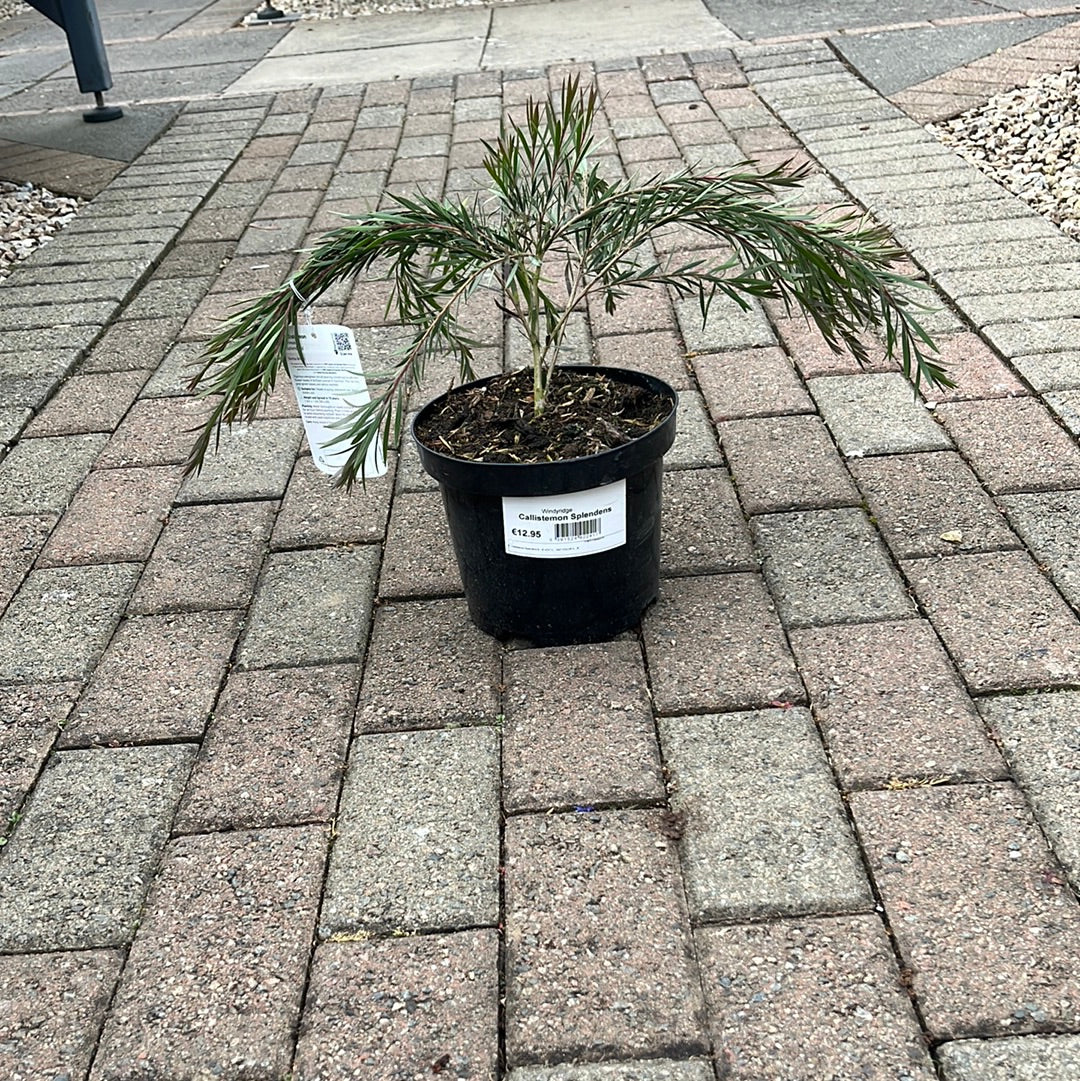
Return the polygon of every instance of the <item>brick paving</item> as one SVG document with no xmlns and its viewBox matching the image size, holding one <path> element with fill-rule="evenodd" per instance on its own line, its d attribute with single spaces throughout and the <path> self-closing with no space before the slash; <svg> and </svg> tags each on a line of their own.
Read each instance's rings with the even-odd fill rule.
<svg viewBox="0 0 1080 1081">
<path fill-rule="evenodd" d="M 19 1081 L 418 1081 L 823 1081 L 1052 1081 L 1080 1074 L 1080 627 L 1078 246 L 937 143 L 921 125 L 1074 59 L 1080 19 L 1072 6 L 1008 15 L 1050 30 L 881 96 L 839 59 L 814 17 L 740 41 L 723 27 L 764 17 L 756 5 L 670 1 L 695 37 L 672 43 L 638 0 L 641 56 L 604 51 L 609 17 L 590 0 L 338 22 L 329 53 L 313 29 L 230 31 L 244 5 L 179 0 L 112 53 L 146 67 L 114 75 L 127 111 L 169 118 L 136 145 L 87 142 L 70 108 L 77 95 L 70 77 L 8 76 L 10 58 L 35 56 L 36 13 L 2 22 L 0 174 L 89 198 L 75 222 L 10 274 L 0 345 L 0 1075 Z M 916 397 L 879 361 L 864 372 L 777 304 L 715 305 L 703 329 L 692 302 L 657 292 L 630 298 L 618 315 L 582 311 L 570 330 L 573 355 L 659 374 L 680 391 L 680 431 L 666 462 L 661 596 L 637 631 L 598 645 L 546 648 L 488 639 L 471 625 L 437 490 L 405 444 L 384 477 L 346 496 L 313 467 L 285 384 L 196 479 L 180 477 L 192 430 L 211 406 L 187 387 L 203 343 L 236 300 L 279 283 L 320 232 L 403 191 L 474 193 L 487 183 L 478 164 L 502 110 L 555 86 L 570 69 L 595 78 L 603 90 L 602 166 L 643 176 L 688 162 L 807 161 L 815 169 L 801 200 L 855 199 L 890 227 L 941 303 L 930 318 L 960 387 Z M 352 325 L 370 368 L 388 364 L 401 336 L 386 315 L 384 283 L 334 286 L 315 316 Z M 471 307 L 483 372 L 521 360 L 495 308 Z M 927 16 L 898 0 L 891 31 L 856 4 L 833 5 L 859 45 Z M 553 35 L 582 12 L 597 59 L 563 64 Z M 993 24 L 957 4 L 928 24 L 938 40 Z M 462 56 L 487 41 L 540 50 L 503 69 Z M 700 258 L 702 238 L 674 229 L 656 251 Z M 42 124 L 67 117 L 67 149 L 35 145 Z M 432 388 L 454 374 L 433 361 Z"/>
</svg>

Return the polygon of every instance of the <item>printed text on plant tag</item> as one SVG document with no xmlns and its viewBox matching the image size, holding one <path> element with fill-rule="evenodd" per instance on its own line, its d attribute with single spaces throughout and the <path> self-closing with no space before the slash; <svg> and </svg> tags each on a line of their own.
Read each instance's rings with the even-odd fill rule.
<svg viewBox="0 0 1080 1081">
<path fill-rule="evenodd" d="M 528 497 L 502 497 L 505 553 L 532 558 L 556 559 L 595 554 L 626 544 L 626 481 L 622 480 L 598 488 L 552 496 Z"/>
<path fill-rule="evenodd" d="M 298 356 L 295 343 L 290 341 L 287 353 L 287 363 L 314 463 L 320 471 L 333 475 L 344 465 L 349 453 L 347 445 L 326 446 L 343 434 L 336 425 L 370 400 L 353 333 L 347 327 L 325 324 L 314 324 L 298 327 L 302 359 Z M 363 473 L 368 478 L 380 476 L 387 472 L 377 439 L 368 451 Z"/>
</svg>

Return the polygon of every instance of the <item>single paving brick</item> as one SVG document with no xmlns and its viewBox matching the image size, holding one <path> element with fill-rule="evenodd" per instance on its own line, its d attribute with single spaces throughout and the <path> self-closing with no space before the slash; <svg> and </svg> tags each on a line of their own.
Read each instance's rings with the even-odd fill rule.
<svg viewBox="0 0 1080 1081">
<path fill-rule="evenodd" d="M 96 464 L 97 468 L 111 468 L 127 466 L 155 466 L 181 463 L 186 459 L 195 440 L 195 432 L 207 418 L 214 404 L 211 400 L 199 397 L 179 397 L 175 398 L 141 399 L 136 401 L 98 458 Z"/>
<path fill-rule="evenodd" d="M 462 593 L 462 585 L 440 494 L 436 491 L 404 492 L 394 498 L 379 583 L 379 594 L 384 597 L 428 596 Z"/>
<path fill-rule="evenodd" d="M 135 584 L 140 568 L 137 564 L 108 564 L 82 567 L 41 569 L 31 573 L 11 602 L 0 624 L 0 683 L 26 683 L 57 680 L 80 680 L 86 677 L 109 641 Z"/>
<path fill-rule="evenodd" d="M 1015 367 L 1037 392 L 1080 388 L 1080 349 L 1062 352 L 1051 352 L 1035 355 L 1024 355 L 1013 358 Z"/>
<path fill-rule="evenodd" d="M 993 494 L 1078 487 L 1080 483 L 1080 449 L 1039 401 L 1032 399 L 996 399 L 985 401 L 948 403 L 938 407 L 937 412 L 965 458 Z"/>
<path fill-rule="evenodd" d="M 643 635 L 652 679 L 655 708 L 661 714 L 720 711 L 763 706 L 776 700 L 802 702 L 806 699 L 778 618 L 759 574 L 726 574 L 714 576 L 664 580 L 658 603 L 644 616 Z"/>
<path fill-rule="evenodd" d="M 1023 396 L 1029 392 L 1009 367 L 975 334 L 964 332 L 959 334 L 935 335 L 939 353 L 938 360 L 957 384 L 954 388 L 935 388 L 928 385 L 920 391 L 927 403 L 989 398 Z"/>
<path fill-rule="evenodd" d="M 698 299 L 678 300 L 675 305 L 676 317 L 688 350 L 695 353 L 713 353 L 728 350 L 776 346 L 776 337 L 772 327 L 761 309 L 755 302 L 749 310 L 743 310 L 731 299 L 718 296 L 712 301 L 707 319 L 703 327 Z"/>
<path fill-rule="evenodd" d="M 625 638 L 602 644 L 511 651 L 505 660 L 505 722 L 503 736 L 503 806 L 508 812 L 575 807 L 617 801 L 664 799 L 665 791 L 645 671 L 638 643 Z"/>
<path fill-rule="evenodd" d="M 904 562 L 903 567 L 919 601 L 937 630 L 972 693 L 1046 687 L 1080 681 L 1080 623 L 1026 552 L 1000 552 Z"/>
<path fill-rule="evenodd" d="M 687 390 L 678 394 L 675 441 L 663 459 L 667 470 L 688 469 L 722 465 L 722 459 L 715 430 L 709 418 L 702 399 L 696 392 Z"/>
<path fill-rule="evenodd" d="M 302 435 L 300 421 L 293 419 L 257 420 L 249 424 L 234 427 L 223 434 L 218 452 L 208 456 L 200 473 L 187 477 L 176 500 L 182 503 L 201 503 L 239 500 L 280 498 L 285 492 Z"/>
<path fill-rule="evenodd" d="M 395 472 L 393 461 L 384 477 L 368 479 L 365 484 L 355 486 L 351 492 L 334 486 L 332 478 L 319 470 L 308 455 L 297 459 L 277 517 L 270 547 L 277 549 L 352 543 L 380 543 L 385 536 Z"/>
<path fill-rule="evenodd" d="M 509 1066 L 577 1059 L 587 1061 L 699 1055 L 707 1051 L 699 976 L 694 963 L 675 849 L 665 838 L 663 813 L 656 811 L 623 811 L 606 813 L 514 816 L 506 825 L 506 1052 Z"/>
<path fill-rule="evenodd" d="M 683 818 L 681 848 L 691 915 L 695 921 L 728 920 L 801 913 L 868 910 L 873 900 L 833 777 L 808 709 L 792 708 L 708 716 L 671 718 L 660 721 L 661 741 L 673 788 L 673 809 Z"/>
<path fill-rule="evenodd" d="M 39 566 L 142 561 L 148 558 L 162 528 L 181 478 L 176 466 L 93 470 L 78 491 L 42 553 Z"/>
<path fill-rule="evenodd" d="M 33 564 L 57 521 L 55 515 L 14 515 L 0 517 L 0 613 L 18 588 L 26 572 Z"/>
<path fill-rule="evenodd" d="M 1047 1081 L 1051 1078 L 1068 1078 L 1080 1061 L 1080 1035 L 1034 1035 L 984 1040 L 958 1040 L 943 1044 L 936 1051 L 946 1081 Z"/>
<path fill-rule="evenodd" d="M 764 571 L 784 625 L 791 627 L 902 618 L 915 614 L 900 578 L 863 511 L 855 507 L 768 515 L 755 518 L 752 524 L 756 543 L 764 556 Z"/>
<path fill-rule="evenodd" d="M 175 822 L 176 833 L 286 825 L 329 820 L 335 812 L 351 723 L 357 675 L 352 665 L 232 673 L 217 705 Z"/>
<path fill-rule="evenodd" d="M 79 685 L 75 683 L 49 683 L 37 685 L 12 685 L 0 687 L 0 823 L 7 825 L 34 783 L 41 767 L 51 750 L 79 693 Z"/>
<path fill-rule="evenodd" d="M 92 463 L 105 445 L 108 437 L 102 434 L 86 434 L 28 439 L 20 441 L 0 463 L 0 514 L 59 514 L 63 512 L 89 471 Z"/>
<path fill-rule="evenodd" d="M 238 667 L 251 668 L 359 661 L 367 640 L 379 554 L 375 546 L 273 553 L 269 556 L 252 605 L 237 656 Z"/>
<path fill-rule="evenodd" d="M 791 641 L 834 767 L 845 789 L 881 786 L 889 780 L 916 777 L 941 777 L 988 780 L 1005 776 L 1002 759 L 985 734 L 985 730 L 952 665 L 929 624 L 921 620 L 834 626 L 793 631 Z"/>
<path fill-rule="evenodd" d="M 61 737 L 59 745 L 67 747 L 118 743 L 201 739 L 240 629 L 242 613 L 234 611 L 214 611 L 128 618 L 121 624 L 94 672 Z"/>
<path fill-rule="evenodd" d="M 326 942 L 317 947 L 294 1066 L 294 1081 L 380 1081 L 391 1076 L 412 1077 L 438 1074 L 475 1081 L 495 1081 L 498 1074 L 499 942 L 494 930 L 480 929 L 451 934 L 382 939 L 370 942 Z"/>
<path fill-rule="evenodd" d="M 123 962 L 121 951 L 106 950 L 80 953 L 43 953 L 0 957 L 0 1030 L 5 1034 L 0 1046 L 0 1074 L 12 1081 L 31 1081 L 85 1077 L 96 1047 L 97 1038 Z"/>
<path fill-rule="evenodd" d="M 936 1077 L 917 1019 L 901 981 L 885 930 L 877 916 L 869 914 L 808 919 L 789 919 L 755 925 L 702 928 L 696 934 L 712 1028 L 714 1055 L 731 1076 L 766 1081 L 788 1081 L 792 1079 L 858 1078 L 870 1081 L 932 1081 Z"/>
<path fill-rule="evenodd" d="M 1010 783 L 855 793 L 849 801 L 878 890 L 928 1030 L 933 1038 L 1000 1035 L 1057 1029 L 1074 1030 L 1080 1021 L 1080 1005 L 1075 995 L 1080 959 L 1080 910 L 1071 891 L 1065 886 L 1021 792 Z"/>
<path fill-rule="evenodd" d="M 979 700 L 979 710 L 999 741 L 1017 782 L 1023 790 L 1057 858 L 1074 878 L 1080 873 L 1080 769 L 1076 753 L 1080 745 L 1080 693 L 1072 690 L 1052 693 L 989 697 Z"/>
<path fill-rule="evenodd" d="M 1000 502 L 1012 523 L 1040 565 L 1047 569 L 1056 586 L 1074 607 L 1080 607 L 1080 492 L 1046 492 L 1014 495 L 1002 498 Z"/>
<path fill-rule="evenodd" d="M 367 735 L 354 738 L 336 826 L 336 834 L 320 920 L 322 936 L 351 931 L 452 930 L 497 923 L 499 910 L 499 860 L 498 735 L 491 727 L 469 727 L 453 730 Z"/>
<path fill-rule="evenodd" d="M 676 1062 L 669 1060 L 637 1060 L 603 1064 L 565 1064 L 553 1066 L 527 1066 L 513 1070 L 508 1076 L 508 1081 L 714 1081 L 715 1074 L 710 1064 L 702 1060 Z"/>
<path fill-rule="evenodd" d="M 97 432 L 112 432 L 124 416 L 150 373 L 141 370 L 100 374 L 76 375 L 67 380 L 58 393 L 26 429 L 26 436 L 56 436 Z"/>
<path fill-rule="evenodd" d="M 845 457 L 951 449 L 950 440 L 912 392 L 911 384 L 899 373 L 861 373 L 857 375 L 824 376 L 810 380 L 809 388 Z"/>
<path fill-rule="evenodd" d="M 328 839 L 324 827 L 307 827 L 182 837 L 169 844 L 126 965 L 91 1075 L 92 1081 L 125 1081 L 137 1077 L 214 1077 L 227 1081 L 284 1076 L 288 1072 L 304 987 Z"/>
<path fill-rule="evenodd" d="M 143 574 L 128 611 L 137 614 L 246 607 L 250 601 L 264 556 L 274 517 L 275 504 L 263 502 L 180 507 L 172 511 Z"/>
<path fill-rule="evenodd" d="M 380 605 L 374 613 L 374 628 L 357 711 L 357 730 L 370 732 L 465 724 L 493 723 L 499 711 L 500 647 L 497 641 L 479 631 L 469 620 L 466 604 L 461 598 L 420 602 L 398 601 Z"/>
<path fill-rule="evenodd" d="M 795 509 L 831 507 L 858 504 L 859 495 L 822 421 L 816 416 L 784 416 L 731 421 L 720 425 L 721 442 L 731 468 L 744 510 L 748 515 Z"/>
<path fill-rule="evenodd" d="M 597 358 L 601 364 L 632 369 L 650 374 L 667 382 L 676 390 L 690 389 L 693 385 L 682 347 L 674 331 L 661 330 L 641 333 L 624 333 L 613 336 L 597 337 L 593 343 Z"/>
<path fill-rule="evenodd" d="M 174 745 L 68 751 L 58 753 L 39 781 L 0 861 L 0 949 L 5 951 L 97 948 L 125 944 L 131 939 L 148 885 L 195 754 L 192 746 Z"/>
<path fill-rule="evenodd" d="M 893 455 L 849 462 L 849 466 L 865 496 L 871 512 L 894 557 L 899 559 L 950 554 L 954 552 L 989 551 L 1019 547 L 1019 542 L 1002 515 L 963 459 L 952 451 Z"/>
<path fill-rule="evenodd" d="M 757 566 L 747 526 L 728 475 L 722 468 L 667 471 L 663 479 L 663 513 L 661 537 L 661 568 L 664 575 L 696 575 L 735 570 L 750 571 Z"/>
<path fill-rule="evenodd" d="M 767 416 L 814 412 L 814 405 L 787 355 L 777 347 L 760 348 L 694 355 L 692 364 L 713 421 L 717 423 L 746 417 Z"/>
</svg>

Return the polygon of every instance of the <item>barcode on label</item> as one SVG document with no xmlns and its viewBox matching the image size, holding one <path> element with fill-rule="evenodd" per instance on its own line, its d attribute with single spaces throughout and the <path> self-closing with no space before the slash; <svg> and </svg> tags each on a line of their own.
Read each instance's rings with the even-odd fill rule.
<svg viewBox="0 0 1080 1081">
<path fill-rule="evenodd" d="M 593 517 L 571 522 L 561 522 L 555 523 L 555 540 L 571 540 L 599 534 L 601 530 L 601 517 Z"/>
<path fill-rule="evenodd" d="M 333 347 L 335 355 L 350 355 L 352 352 L 349 335 L 344 332 L 333 332 Z"/>
</svg>

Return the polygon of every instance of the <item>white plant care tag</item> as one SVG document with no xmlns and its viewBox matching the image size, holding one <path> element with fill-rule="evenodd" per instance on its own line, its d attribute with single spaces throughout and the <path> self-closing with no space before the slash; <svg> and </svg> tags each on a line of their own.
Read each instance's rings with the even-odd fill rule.
<svg viewBox="0 0 1080 1081">
<path fill-rule="evenodd" d="M 341 430 L 331 427 L 368 402 L 370 398 L 353 334 L 344 326 L 325 324 L 310 324 L 297 327 L 302 359 L 297 355 L 296 343 L 291 340 L 285 357 L 314 463 L 323 472 L 334 476 L 344 464 L 349 452 L 344 444 L 326 450 L 326 445 L 341 435 Z M 363 470 L 366 478 L 382 476 L 387 468 L 377 438 L 369 449 Z"/>
<path fill-rule="evenodd" d="M 524 557 L 554 559 L 597 554 L 626 544 L 626 481 L 622 480 L 598 488 L 552 496 L 528 497 L 502 497 L 505 553 Z"/>
</svg>

